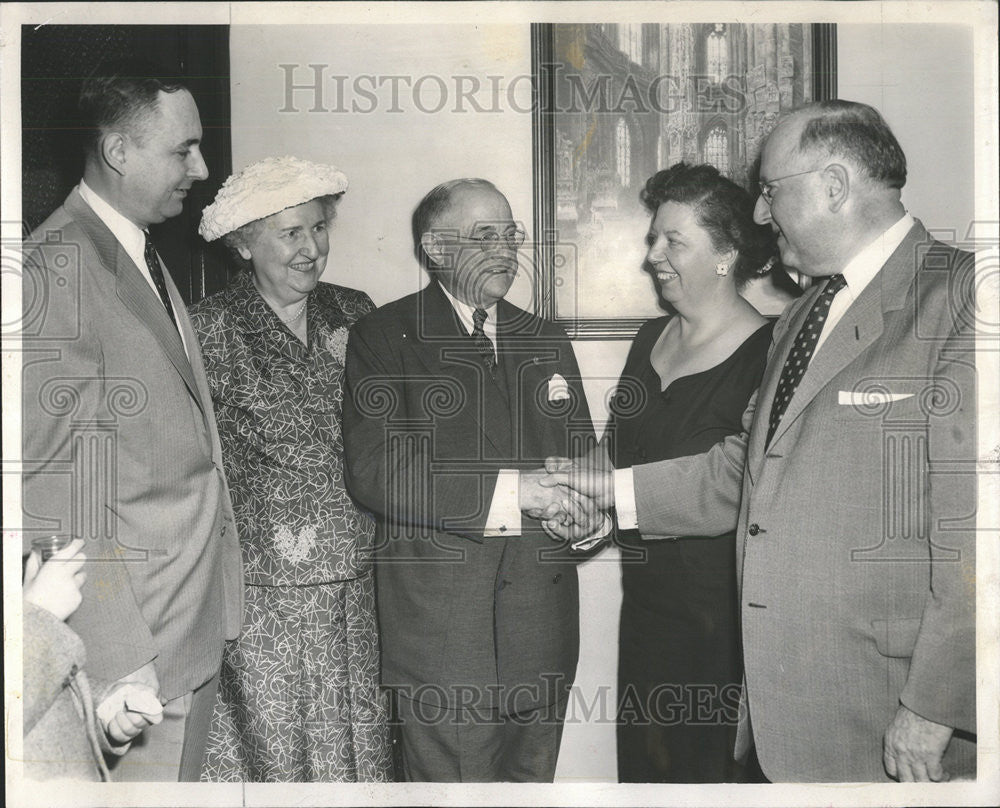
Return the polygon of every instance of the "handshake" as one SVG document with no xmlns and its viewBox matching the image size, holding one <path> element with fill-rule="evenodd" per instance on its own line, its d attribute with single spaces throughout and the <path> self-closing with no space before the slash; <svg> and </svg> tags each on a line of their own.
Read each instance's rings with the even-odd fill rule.
<svg viewBox="0 0 1000 808">
<path fill-rule="evenodd" d="M 605 524 L 605 511 L 614 504 L 613 466 L 608 455 L 607 442 L 602 440 L 590 452 L 575 459 L 556 457 L 547 457 L 544 468 L 520 473 L 520 508 L 527 516 L 540 520 L 546 533 L 553 539 L 575 542 L 591 536 Z"/>
</svg>

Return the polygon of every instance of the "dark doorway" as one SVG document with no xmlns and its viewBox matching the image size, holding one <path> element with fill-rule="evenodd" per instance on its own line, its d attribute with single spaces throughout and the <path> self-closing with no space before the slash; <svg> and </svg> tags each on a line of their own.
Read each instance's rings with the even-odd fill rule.
<svg viewBox="0 0 1000 808">
<path fill-rule="evenodd" d="M 82 158 L 73 127 L 75 106 L 82 80 L 105 58 L 140 57 L 162 65 L 168 74 L 181 76 L 197 100 L 204 133 L 202 151 L 210 172 L 208 180 L 194 184 L 181 215 L 151 228 L 151 236 L 186 301 L 190 304 L 225 286 L 233 268 L 222 250 L 205 244 L 196 232 L 203 208 L 209 204 L 232 169 L 229 57 L 229 26 L 151 25 L 49 25 L 22 27 L 22 206 L 25 234 L 36 228 L 61 204 L 82 175 Z"/>
</svg>

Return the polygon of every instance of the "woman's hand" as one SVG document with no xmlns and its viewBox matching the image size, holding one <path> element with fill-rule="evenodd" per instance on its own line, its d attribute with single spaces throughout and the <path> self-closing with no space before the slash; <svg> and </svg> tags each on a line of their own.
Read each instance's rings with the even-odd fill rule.
<svg viewBox="0 0 1000 808">
<path fill-rule="evenodd" d="M 87 556 L 82 551 L 84 539 L 74 539 L 64 548 L 53 554 L 49 560 L 42 564 L 38 551 L 32 551 L 26 564 L 23 586 L 23 594 L 24 600 L 50 612 L 61 620 L 68 618 L 80 604 L 82 600 L 80 589 L 86 577 L 82 568 Z"/>
</svg>

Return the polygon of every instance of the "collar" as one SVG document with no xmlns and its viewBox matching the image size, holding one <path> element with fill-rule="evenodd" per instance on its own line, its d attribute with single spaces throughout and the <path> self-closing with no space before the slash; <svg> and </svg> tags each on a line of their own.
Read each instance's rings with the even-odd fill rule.
<svg viewBox="0 0 1000 808">
<path fill-rule="evenodd" d="M 861 250 L 842 270 L 847 286 L 852 298 L 856 299 L 878 273 L 898 247 L 914 224 L 914 218 L 907 212 L 895 223 Z"/>
<path fill-rule="evenodd" d="M 463 327 L 470 336 L 474 329 L 473 313 L 476 308 L 457 299 L 439 282 L 435 281 L 456 312 Z M 497 303 L 485 309 L 488 316 L 483 329 L 487 336 L 495 337 L 497 330 Z"/>
<path fill-rule="evenodd" d="M 259 332 L 277 329 L 283 331 L 281 320 L 260 294 L 253 281 L 252 269 L 248 267 L 239 272 L 226 289 L 231 308 L 239 316 L 241 329 L 246 332 Z M 313 295 L 311 291 L 307 299 L 311 299 Z"/>
<path fill-rule="evenodd" d="M 81 179 L 79 185 L 80 195 L 112 233 L 136 265 L 141 271 L 145 272 L 146 268 L 144 255 L 145 251 L 145 234 L 143 230 L 113 207 Z"/>
</svg>

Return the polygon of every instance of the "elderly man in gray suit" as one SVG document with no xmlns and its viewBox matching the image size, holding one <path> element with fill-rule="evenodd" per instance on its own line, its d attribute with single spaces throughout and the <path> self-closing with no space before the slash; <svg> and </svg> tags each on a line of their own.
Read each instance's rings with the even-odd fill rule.
<svg viewBox="0 0 1000 808">
<path fill-rule="evenodd" d="M 701 455 L 613 471 L 598 454 L 572 464 L 551 458 L 552 484 L 568 482 L 608 506 L 615 503 L 619 522 L 639 526 L 643 535 L 720 535 L 736 526 L 745 676 L 736 755 L 755 747 L 763 771 L 772 781 L 940 780 L 975 772 L 975 572 L 976 454 L 974 328 L 971 300 L 973 257 L 934 240 L 900 203 L 907 165 L 899 144 L 876 109 L 838 99 L 802 107 L 781 121 L 763 147 L 756 218 L 776 230 L 783 263 L 814 279 L 813 287 L 778 320 L 762 385 L 743 416 L 744 431 Z"/>
<path fill-rule="evenodd" d="M 114 751 L 114 780 L 198 780 L 225 641 L 239 633 L 243 588 L 240 553 L 211 400 L 198 343 L 179 294 L 150 240 L 147 227 L 179 214 L 191 184 L 209 176 L 199 149 L 202 130 L 195 100 L 181 84 L 155 77 L 152 66 L 140 63 L 105 65 L 84 83 L 80 103 L 88 133 L 83 179 L 62 205 L 33 233 L 24 258 L 23 388 L 24 534 L 69 533 L 86 538 L 88 573 L 81 605 L 67 623 L 84 641 L 100 725 Z"/>
</svg>

